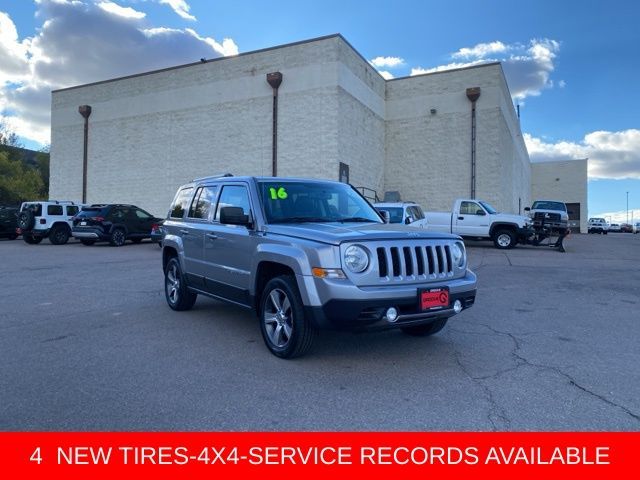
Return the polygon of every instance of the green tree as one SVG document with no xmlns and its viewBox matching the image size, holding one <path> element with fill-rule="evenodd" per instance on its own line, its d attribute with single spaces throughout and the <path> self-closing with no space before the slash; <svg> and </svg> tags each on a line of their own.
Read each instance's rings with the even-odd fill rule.
<svg viewBox="0 0 640 480">
<path fill-rule="evenodd" d="M 10 159 L 7 152 L 0 152 L 0 203 L 7 204 L 16 204 L 22 201 L 43 199 L 44 183 L 39 172 L 35 169 L 27 167 L 20 161 Z"/>
</svg>

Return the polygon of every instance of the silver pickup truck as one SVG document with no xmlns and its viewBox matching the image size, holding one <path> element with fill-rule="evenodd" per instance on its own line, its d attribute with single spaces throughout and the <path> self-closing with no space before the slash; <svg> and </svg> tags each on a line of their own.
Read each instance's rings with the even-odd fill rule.
<svg viewBox="0 0 640 480">
<path fill-rule="evenodd" d="M 331 181 L 267 177 L 235 177 L 226 175 L 198 179 L 179 188 L 164 224 L 162 263 L 165 277 L 165 295 L 169 306 L 175 310 L 191 309 L 199 293 L 257 311 L 263 339 L 270 351 L 280 358 L 294 358 L 308 351 L 319 329 L 364 330 L 399 328 L 411 335 L 427 336 L 440 331 L 450 317 L 473 305 L 476 293 L 476 275 L 468 269 L 464 244 L 459 236 L 433 233 L 410 227 L 386 224 L 378 212 L 350 185 Z"/>
</svg>

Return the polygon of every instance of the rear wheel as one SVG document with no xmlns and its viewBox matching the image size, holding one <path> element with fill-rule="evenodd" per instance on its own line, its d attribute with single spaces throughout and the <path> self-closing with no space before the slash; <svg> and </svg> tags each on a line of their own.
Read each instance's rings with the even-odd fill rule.
<svg viewBox="0 0 640 480">
<path fill-rule="evenodd" d="M 197 294 L 190 291 L 187 286 L 177 258 L 174 257 L 170 259 L 165 268 L 165 295 L 167 303 L 173 310 L 180 311 L 188 310 L 192 308 L 197 298 Z"/>
<path fill-rule="evenodd" d="M 275 356 L 287 359 L 302 356 L 311 348 L 313 341 L 317 334 L 317 330 L 305 315 L 302 300 L 294 277 L 289 275 L 283 275 L 270 280 L 265 287 L 261 297 L 260 306 L 260 323 L 262 336 L 267 347 Z"/>
<path fill-rule="evenodd" d="M 126 235 L 124 230 L 120 228 L 115 228 L 112 232 L 110 236 L 110 244 L 113 246 L 119 247 L 125 244 L 126 239 Z"/>
<path fill-rule="evenodd" d="M 443 319 L 439 319 L 425 325 L 411 326 L 400 328 L 404 333 L 413 336 L 429 336 L 437 333 L 443 329 L 446 324 L 448 320 L 447 318 Z"/>
<path fill-rule="evenodd" d="M 95 244 L 96 240 L 92 239 L 80 239 L 81 243 L 86 246 L 91 246 Z"/>
<path fill-rule="evenodd" d="M 51 244 L 56 245 L 62 245 L 67 243 L 70 235 L 69 228 L 66 226 L 61 225 L 57 225 L 52 228 L 49 234 L 49 240 Z"/>
<path fill-rule="evenodd" d="M 39 244 L 42 240 L 43 237 L 37 237 L 30 233 L 23 233 L 23 239 L 26 243 L 31 244 Z"/>
<path fill-rule="evenodd" d="M 516 236 L 513 230 L 503 229 L 495 232 L 493 239 L 495 247 L 499 249 L 509 249 L 514 247 L 516 243 Z"/>
</svg>

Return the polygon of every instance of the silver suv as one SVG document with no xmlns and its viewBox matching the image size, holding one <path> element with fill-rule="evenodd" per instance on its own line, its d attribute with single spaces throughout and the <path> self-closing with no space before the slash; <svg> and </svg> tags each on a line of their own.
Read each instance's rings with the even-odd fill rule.
<svg viewBox="0 0 640 480">
<path fill-rule="evenodd" d="M 309 349 L 318 330 L 328 328 L 354 331 L 397 328 L 411 335 L 426 336 L 439 332 L 450 317 L 473 305 L 476 293 L 476 276 L 468 269 L 464 244 L 459 236 L 434 233 L 401 225 L 385 224 L 379 213 L 350 185 L 336 182 L 305 179 L 240 177 L 226 175 L 198 179 L 179 188 L 164 224 L 165 233 L 162 258 L 165 281 L 165 295 L 169 306 L 175 310 L 191 309 L 199 293 L 257 311 L 264 343 L 274 355 L 284 358 L 300 356 Z"/>
</svg>

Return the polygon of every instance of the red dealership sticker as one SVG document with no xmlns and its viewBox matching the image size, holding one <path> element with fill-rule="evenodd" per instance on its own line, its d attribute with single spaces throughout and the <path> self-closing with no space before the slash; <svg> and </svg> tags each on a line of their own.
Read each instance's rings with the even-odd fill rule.
<svg viewBox="0 0 640 480">
<path fill-rule="evenodd" d="M 445 308 L 449 306 L 449 292 L 447 288 L 443 287 L 439 288 L 433 288 L 425 290 L 421 290 L 420 295 L 421 310 L 428 310 L 432 309 Z"/>
</svg>

